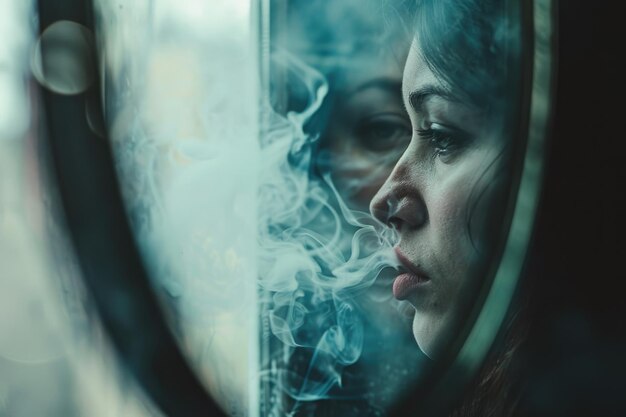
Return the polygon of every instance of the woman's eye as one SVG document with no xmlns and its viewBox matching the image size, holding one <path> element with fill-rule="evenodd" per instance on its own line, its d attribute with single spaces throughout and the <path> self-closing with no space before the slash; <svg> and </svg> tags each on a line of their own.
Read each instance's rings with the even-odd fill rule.
<svg viewBox="0 0 626 417">
<path fill-rule="evenodd" d="M 391 114 L 385 114 L 371 117 L 364 120 L 358 124 L 355 132 L 360 144 L 368 150 L 376 152 L 393 150 L 404 151 L 411 139 L 411 127 L 410 123 L 406 118 L 399 115 Z"/>
<path fill-rule="evenodd" d="M 439 157 L 444 162 L 450 162 L 455 155 L 467 145 L 468 141 L 467 135 L 455 129 L 446 127 L 435 123 L 431 123 L 425 128 L 417 130 L 419 137 L 427 141 L 434 151 L 435 156 Z"/>
</svg>

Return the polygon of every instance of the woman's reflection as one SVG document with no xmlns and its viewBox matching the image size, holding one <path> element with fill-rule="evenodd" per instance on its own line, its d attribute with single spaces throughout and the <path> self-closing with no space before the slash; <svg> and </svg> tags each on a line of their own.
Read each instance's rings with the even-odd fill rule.
<svg viewBox="0 0 626 417">
<path fill-rule="evenodd" d="M 402 69 L 408 48 L 408 42 L 404 43 L 396 40 L 399 45 L 385 53 L 360 58 L 360 65 L 353 65 L 348 74 L 344 73 L 334 86 L 332 114 L 329 118 L 328 125 L 322 138 L 322 149 L 320 153 L 320 165 L 324 164 L 331 174 L 332 179 L 342 197 L 352 209 L 366 210 L 373 196 L 383 183 L 401 154 L 408 145 L 411 135 L 410 121 L 402 103 L 401 92 Z"/>
</svg>

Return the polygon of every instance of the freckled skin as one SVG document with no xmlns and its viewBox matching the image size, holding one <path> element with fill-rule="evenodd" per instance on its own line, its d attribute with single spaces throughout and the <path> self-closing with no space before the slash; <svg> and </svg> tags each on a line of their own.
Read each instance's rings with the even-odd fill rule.
<svg viewBox="0 0 626 417">
<path fill-rule="evenodd" d="M 405 68 L 403 79 L 403 95 L 413 129 L 413 136 L 408 147 L 371 203 L 371 210 L 381 221 L 387 221 L 389 216 L 396 216 L 400 240 L 397 247 L 413 264 L 418 265 L 431 279 L 406 299 L 414 307 L 413 334 L 420 348 L 430 357 L 436 357 L 456 333 L 474 296 L 473 290 L 479 279 L 476 273 L 485 263 L 485 257 L 480 250 L 486 222 L 491 220 L 493 203 L 501 192 L 498 187 L 487 187 L 495 178 L 498 166 L 498 158 L 503 148 L 502 134 L 478 109 L 466 104 L 434 95 L 426 98 L 419 113 L 410 106 L 409 94 L 429 85 L 442 86 L 421 56 L 419 43 L 414 40 Z M 415 131 L 431 125 L 453 126 L 473 138 L 463 149 L 447 155 L 436 154 L 431 143 Z M 411 211 L 399 209 L 397 213 L 389 213 L 387 207 L 390 200 L 399 200 L 399 207 L 410 207 Z M 477 208 L 473 204 L 476 187 L 486 189 Z M 468 226 L 470 217 L 476 224 Z M 478 208 L 480 215 L 473 215 Z"/>
</svg>

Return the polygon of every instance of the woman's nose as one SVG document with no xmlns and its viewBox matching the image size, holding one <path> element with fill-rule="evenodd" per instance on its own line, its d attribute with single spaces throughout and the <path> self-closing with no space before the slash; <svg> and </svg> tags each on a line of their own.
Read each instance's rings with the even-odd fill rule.
<svg viewBox="0 0 626 417">
<path fill-rule="evenodd" d="M 418 229 L 424 226 L 428 220 L 428 214 L 426 205 L 415 181 L 412 181 L 408 173 L 400 166 L 396 166 L 387 180 L 373 198 L 370 204 L 370 211 L 375 218 L 387 225 L 396 229 L 400 232 L 404 230 Z"/>
</svg>

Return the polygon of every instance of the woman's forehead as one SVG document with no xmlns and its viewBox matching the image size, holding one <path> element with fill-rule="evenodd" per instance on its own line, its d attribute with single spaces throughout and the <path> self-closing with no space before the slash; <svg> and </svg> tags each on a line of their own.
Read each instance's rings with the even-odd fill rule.
<svg viewBox="0 0 626 417">
<path fill-rule="evenodd" d="M 403 73 L 402 84 L 402 91 L 403 97 L 406 101 L 411 94 L 411 93 L 427 86 L 434 86 L 441 87 L 441 83 L 431 70 L 423 56 L 421 49 L 417 40 L 414 40 L 411 45 Z"/>
<path fill-rule="evenodd" d="M 347 92 L 361 88 L 365 85 L 369 84 L 374 80 L 388 80 L 390 84 L 401 85 L 404 62 L 395 57 L 389 56 L 370 56 L 351 62 L 342 72 L 345 76 L 341 77 L 341 82 L 336 87 Z M 400 92 L 399 87 L 397 92 Z"/>
</svg>

